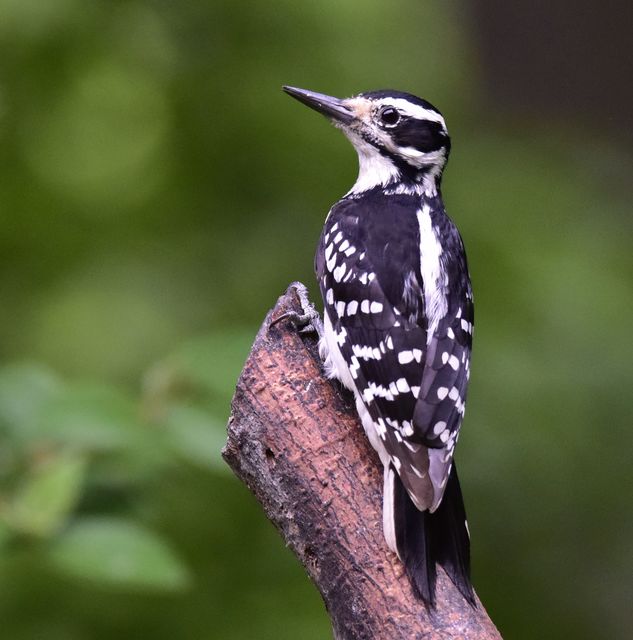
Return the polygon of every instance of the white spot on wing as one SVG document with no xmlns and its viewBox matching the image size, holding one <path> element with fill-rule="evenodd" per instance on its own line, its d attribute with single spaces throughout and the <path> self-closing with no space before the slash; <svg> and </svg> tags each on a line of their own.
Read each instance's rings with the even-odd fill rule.
<svg viewBox="0 0 633 640">
<path fill-rule="evenodd" d="M 434 435 L 439 435 L 446 429 L 447 425 L 448 424 L 444 421 L 439 421 L 434 425 L 433 430 Z"/>
<path fill-rule="evenodd" d="M 384 440 L 387 430 L 383 419 L 379 418 L 374 424 L 377 432 L 380 438 Z"/>
<path fill-rule="evenodd" d="M 353 379 L 357 379 L 358 375 L 358 371 L 360 367 L 360 364 L 358 359 L 356 356 L 352 356 L 351 361 L 350 372 Z"/>
<path fill-rule="evenodd" d="M 334 278 L 336 282 L 340 282 L 341 281 L 346 270 L 346 266 L 345 263 L 341 263 L 341 265 L 340 265 L 334 269 L 333 274 Z"/>
</svg>

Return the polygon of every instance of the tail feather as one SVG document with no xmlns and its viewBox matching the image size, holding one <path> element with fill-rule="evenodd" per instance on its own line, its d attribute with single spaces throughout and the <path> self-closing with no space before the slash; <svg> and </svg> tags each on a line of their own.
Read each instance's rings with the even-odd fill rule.
<svg viewBox="0 0 633 640">
<path fill-rule="evenodd" d="M 436 553 L 436 560 L 445 570 L 455 585 L 470 604 L 475 606 L 475 597 L 470 578 L 470 541 L 464 504 L 456 468 L 453 464 L 443 498 L 438 508 L 433 514 L 429 514 L 431 523 L 430 532 L 434 539 L 433 546 Z"/>
<path fill-rule="evenodd" d="M 425 602 L 428 607 L 435 608 L 436 600 L 436 564 L 442 566 L 455 585 L 470 604 L 475 606 L 475 596 L 470 580 L 470 542 L 467 528 L 465 511 L 456 469 L 453 464 L 442 502 L 434 513 L 418 510 L 409 496 L 397 473 L 393 469 L 393 483 L 391 512 L 393 516 L 393 528 L 397 553 L 402 560 L 416 596 Z M 385 503 L 389 498 L 385 494 Z"/>
<path fill-rule="evenodd" d="M 415 506 L 408 494 L 397 473 L 394 484 L 394 524 L 398 554 L 405 566 L 406 571 L 412 585 L 415 595 L 430 606 L 435 607 L 436 562 L 434 560 L 432 545 L 432 536 L 428 535 L 428 523 L 429 513 L 420 511 Z"/>
</svg>

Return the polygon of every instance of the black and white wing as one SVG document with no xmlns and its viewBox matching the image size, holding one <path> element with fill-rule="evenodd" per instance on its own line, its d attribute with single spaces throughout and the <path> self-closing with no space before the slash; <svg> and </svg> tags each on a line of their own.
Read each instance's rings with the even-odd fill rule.
<svg viewBox="0 0 633 640">
<path fill-rule="evenodd" d="M 437 287 L 424 287 L 421 255 L 429 225 L 420 217 L 431 213 L 419 211 L 419 203 L 407 195 L 362 201 L 344 200 L 334 207 L 326 223 L 317 255 L 316 266 L 319 283 L 337 346 L 348 369 L 358 395 L 370 415 L 375 431 L 417 508 L 435 510 L 441 501 L 448 478 L 454 449 L 463 416 L 469 370 L 473 315 L 472 298 L 461 240 L 449 219 L 442 214 L 436 223 L 450 225 L 440 230 L 441 237 L 450 239 L 441 247 L 434 247 L 437 270 L 426 270 L 438 277 Z"/>
</svg>

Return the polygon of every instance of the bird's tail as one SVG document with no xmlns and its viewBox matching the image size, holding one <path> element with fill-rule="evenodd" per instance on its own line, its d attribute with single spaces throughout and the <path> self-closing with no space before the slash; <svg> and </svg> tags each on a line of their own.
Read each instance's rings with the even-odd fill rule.
<svg viewBox="0 0 633 640">
<path fill-rule="evenodd" d="M 442 566 L 457 588 L 471 605 L 476 606 L 474 593 L 470 580 L 470 543 L 463 500 L 456 469 L 453 464 L 442 501 L 434 513 L 418 510 L 409 496 L 393 466 L 385 470 L 384 522 L 385 536 L 389 544 L 397 553 L 404 564 L 415 594 L 429 607 L 435 608 L 436 565 Z"/>
</svg>

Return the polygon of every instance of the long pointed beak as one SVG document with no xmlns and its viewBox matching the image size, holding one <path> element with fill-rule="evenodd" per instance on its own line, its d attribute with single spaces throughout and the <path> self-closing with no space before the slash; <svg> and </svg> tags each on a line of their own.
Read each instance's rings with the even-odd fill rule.
<svg viewBox="0 0 633 640">
<path fill-rule="evenodd" d="M 287 86 L 283 86 L 283 90 L 289 95 L 311 108 L 336 121 L 345 124 L 351 123 L 355 118 L 353 114 L 344 104 L 342 100 L 334 97 L 302 89 Z"/>
</svg>

